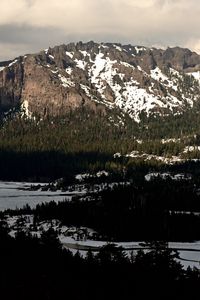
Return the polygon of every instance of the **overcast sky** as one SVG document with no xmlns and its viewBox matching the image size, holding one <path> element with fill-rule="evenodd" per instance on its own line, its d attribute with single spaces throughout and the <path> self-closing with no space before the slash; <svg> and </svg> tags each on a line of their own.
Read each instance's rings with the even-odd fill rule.
<svg viewBox="0 0 200 300">
<path fill-rule="evenodd" d="M 1 11 L 0 22 L 0 60 L 11 59 L 21 54 L 32 53 L 51 46 L 72 42 L 93 40 L 99 42 L 119 42 L 123 44 L 127 44 L 162 47 L 173 46 L 181 46 L 190 48 L 200 54 L 200 0 L 0 0 L 0 7 Z"/>
</svg>

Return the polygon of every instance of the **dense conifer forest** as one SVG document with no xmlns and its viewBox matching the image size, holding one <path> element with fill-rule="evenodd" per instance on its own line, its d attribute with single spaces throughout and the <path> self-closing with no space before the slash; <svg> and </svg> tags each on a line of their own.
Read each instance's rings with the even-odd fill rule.
<svg viewBox="0 0 200 300">
<path fill-rule="evenodd" d="M 141 292 L 139 286 L 149 286 L 148 295 L 155 294 L 155 286 L 167 286 L 169 294 L 175 286 L 178 295 L 186 295 L 188 290 L 195 295 L 200 279 L 199 271 L 195 269 L 184 270 L 176 260 L 177 254 L 167 247 L 167 241 L 185 241 L 189 242 L 200 239 L 200 192 L 200 164 L 198 160 L 188 160 L 199 157 L 199 150 L 184 153 L 185 146 L 199 146 L 200 129 L 198 120 L 199 115 L 191 110 L 180 116 L 162 118 L 155 120 L 151 118 L 147 120 L 145 116 L 140 124 L 135 123 L 125 114 L 120 124 L 117 112 L 95 113 L 82 108 L 62 118 L 48 118 L 43 120 L 24 117 L 20 114 L 9 115 L 2 120 L 0 130 L 0 180 L 10 180 L 47 182 L 47 189 L 64 191 L 77 184 L 76 175 L 84 172 L 94 174 L 100 170 L 108 171 L 108 176 L 99 178 L 87 177 L 84 182 L 90 189 L 86 196 L 74 196 L 71 201 L 55 202 L 38 205 L 35 210 L 27 206 L 23 209 L 1 213 L 0 238 L 1 242 L 0 253 L 2 258 L 1 293 L 6 294 L 8 299 L 26 299 L 29 292 L 29 299 L 57 299 L 73 297 L 77 299 L 87 299 L 126 298 L 137 292 Z M 89 251 L 85 259 L 78 254 L 74 256 L 60 245 L 57 234 L 53 229 L 46 233 L 44 232 L 40 238 L 19 230 L 15 238 L 9 236 L 9 229 L 2 224 L 6 214 L 13 215 L 33 214 L 35 224 L 40 221 L 56 219 L 66 226 L 84 226 L 96 230 L 98 239 L 112 241 L 150 241 L 150 252 L 140 251 L 129 258 L 124 251 L 111 244 L 101 249 L 96 256 Z M 187 160 L 171 164 L 167 164 L 154 158 L 145 161 L 141 156 L 133 157 L 126 155 L 132 151 L 166 157 L 178 156 Z M 160 175 L 148 182 L 144 176 L 154 172 L 170 174 L 165 180 Z M 182 173 L 187 176 L 179 180 L 173 180 L 170 175 Z M 92 186 L 97 183 L 104 185 L 104 189 L 97 192 Z M 165 246 L 160 242 L 155 245 L 154 240 L 164 241 Z M 8 292 L 8 285 L 14 287 Z M 170 139 L 166 143 L 161 140 Z"/>
<path fill-rule="evenodd" d="M 175 260 L 177 253 L 168 249 L 164 243 L 153 243 L 149 244 L 150 250 L 147 254 L 140 250 L 138 254 L 128 257 L 124 251 L 111 244 L 105 246 L 95 255 L 89 251 L 85 259 L 80 256 L 78 252 L 74 257 L 71 252 L 61 248 L 55 232 L 51 228 L 39 238 L 20 232 L 13 239 L 8 235 L 5 228 L 1 223 L 0 230 L 0 239 L 1 245 L 0 249 L 1 261 L 1 266 L 0 283 L 1 289 L 0 294 L 3 299 L 60 299 L 68 299 L 72 297 L 75 299 L 108 299 L 112 298 L 121 299 L 134 295 L 134 297 L 153 296 L 160 300 L 160 290 L 158 286 L 162 288 L 168 287 L 164 295 L 169 297 L 172 293 L 178 297 L 188 296 L 194 300 L 199 286 L 200 278 L 199 271 L 189 269 L 186 271 L 182 269 L 181 265 Z"/>
<path fill-rule="evenodd" d="M 91 172 L 104 169 L 111 171 L 120 173 L 123 169 L 130 170 L 139 165 L 147 165 L 147 169 L 162 167 L 162 161 L 158 161 L 153 158 L 145 163 L 143 163 L 144 159 L 139 156 L 134 159 L 125 155 L 135 150 L 140 154 L 154 155 L 166 157 L 179 156 L 184 159 L 199 158 L 200 152 L 195 146 L 199 145 L 200 128 L 198 119 L 199 117 L 198 111 L 191 110 L 180 116 L 151 119 L 144 119 L 139 125 L 125 115 L 119 123 L 119 114 L 108 110 L 106 114 L 101 112 L 95 114 L 87 109 L 83 108 L 72 112 L 63 118 L 49 118 L 42 120 L 36 117 L 30 119 L 18 113 L 12 113 L 2 120 L 0 128 L 0 157 L 1 179 L 47 181 L 65 176 L 69 177 L 81 172 Z M 185 146 L 194 146 L 194 151 L 186 153 L 184 152 Z M 121 154 L 121 159 L 115 159 L 113 156 L 116 152 Z M 163 139 L 169 139 L 169 142 L 162 142 Z"/>
<path fill-rule="evenodd" d="M 33 214 L 35 224 L 42 221 L 54 219 L 61 221 L 62 225 L 71 226 L 93 228 L 98 234 L 96 239 L 112 241 L 151 241 L 158 240 L 191 242 L 200 239 L 200 196 L 194 188 L 191 182 L 183 181 L 174 182 L 170 179 L 166 180 L 157 179 L 157 180 L 140 184 L 123 185 L 117 184 L 112 188 L 108 187 L 99 192 L 91 192 L 84 196 L 75 196 L 71 200 L 58 203 L 53 202 L 37 205 L 36 209 L 32 209 L 28 206 L 17 211 L 8 211 L 4 214 Z"/>
</svg>

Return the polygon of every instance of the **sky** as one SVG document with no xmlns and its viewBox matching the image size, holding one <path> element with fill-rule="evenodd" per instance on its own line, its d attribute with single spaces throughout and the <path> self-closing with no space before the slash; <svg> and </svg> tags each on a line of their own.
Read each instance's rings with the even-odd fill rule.
<svg viewBox="0 0 200 300">
<path fill-rule="evenodd" d="M 0 20 L 0 60 L 12 59 L 20 55 L 37 52 L 43 49 L 57 45 L 80 41 L 113 42 L 118 42 L 124 44 L 129 44 L 163 48 L 177 46 L 186 47 L 200 54 L 200 0 L 0 0 L 1 15 Z"/>
</svg>

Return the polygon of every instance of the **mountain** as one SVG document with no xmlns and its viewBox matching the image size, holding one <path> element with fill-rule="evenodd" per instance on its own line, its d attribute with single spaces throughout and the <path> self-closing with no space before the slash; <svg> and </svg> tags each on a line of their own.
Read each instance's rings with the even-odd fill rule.
<svg viewBox="0 0 200 300">
<path fill-rule="evenodd" d="M 81 107 L 85 107 L 95 112 L 99 111 L 105 114 L 107 110 L 118 109 L 120 116 L 128 115 L 133 120 L 139 123 L 143 116 L 177 116 L 193 108 L 200 100 L 200 55 L 187 49 L 177 47 L 164 50 L 139 46 L 125 45 L 110 43 L 99 43 L 90 42 L 86 43 L 79 42 L 47 49 L 36 54 L 21 56 L 11 61 L 0 63 L 0 112 L 6 112 L 13 108 L 22 108 L 28 117 L 37 115 L 41 118 L 48 116 L 60 116 Z"/>
<path fill-rule="evenodd" d="M 13 60 L 0 63 L 0 179 L 5 180 L 46 180 L 72 176 L 83 172 L 92 173 L 104 170 L 111 174 L 124 176 L 125 172 L 131 176 L 139 169 L 144 171 L 142 175 L 162 169 L 170 171 L 170 165 L 187 163 L 180 172 L 187 170 L 191 171 L 191 164 L 187 164 L 188 160 L 197 163 L 197 171 L 199 175 L 200 147 L 200 55 L 189 50 L 177 47 L 164 50 L 146 47 L 106 43 L 99 44 L 92 42 L 86 43 L 79 42 L 47 49 L 38 53 L 21 56 Z"/>
</svg>

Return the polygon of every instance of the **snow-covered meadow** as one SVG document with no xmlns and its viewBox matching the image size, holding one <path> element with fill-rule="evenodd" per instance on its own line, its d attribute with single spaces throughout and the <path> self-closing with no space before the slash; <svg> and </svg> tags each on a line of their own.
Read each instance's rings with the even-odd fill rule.
<svg viewBox="0 0 200 300">
<path fill-rule="evenodd" d="M 41 236 L 42 232 L 46 231 L 52 227 L 57 233 L 60 241 L 64 248 L 68 249 L 74 254 L 78 251 L 84 257 L 86 256 L 88 249 L 96 253 L 100 250 L 101 247 L 107 245 L 111 241 L 101 240 L 98 239 L 98 234 L 93 229 L 84 227 L 66 226 L 61 224 L 59 220 L 48 220 L 44 221 L 34 222 L 34 215 L 28 215 L 12 216 L 7 215 L 4 219 L 9 228 L 10 232 L 9 234 L 14 237 L 18 230 L 28 232 L 39 237 Z M 196 241 L 194 242 L 169 242 L 168 246 L 170 249 L 177 250 L 179 254 L 179 258 L 178 260 L 186 270 L 188 266 L 200 269 L 200 241 Z M 118 242 L 112 241 L 117 247 L 122 247 L 125 252 L 129 255 L 132 253 L 136 254 L 138 250 L 143 249 L 145 252 L 150 250 L 144 246 L 144 242 L 140 241 Z"/>
<path fill-rule="evenodd" d="M 57 202 L 71 199 L 73 195 L 77 195 L 77 194 L 81 195 L 85 191 L 71 191 L 63 192 L 59 190 L 57 191 L 42 191 L 42 189 L 35 190 L 30 188 L 39 185 L 36 183 L 14 182 L 4 182 L 0 181 L 0 211 L 3 211 L 7 209 L 14 209 L 18 208 L 19 209 L 23 207 L 28 204 L 32 208 L 36 207 L 37 204 L 53 201 Z M 41 187 L 45 185 L 45 184 L 40 183 Z"/>
</svg>

